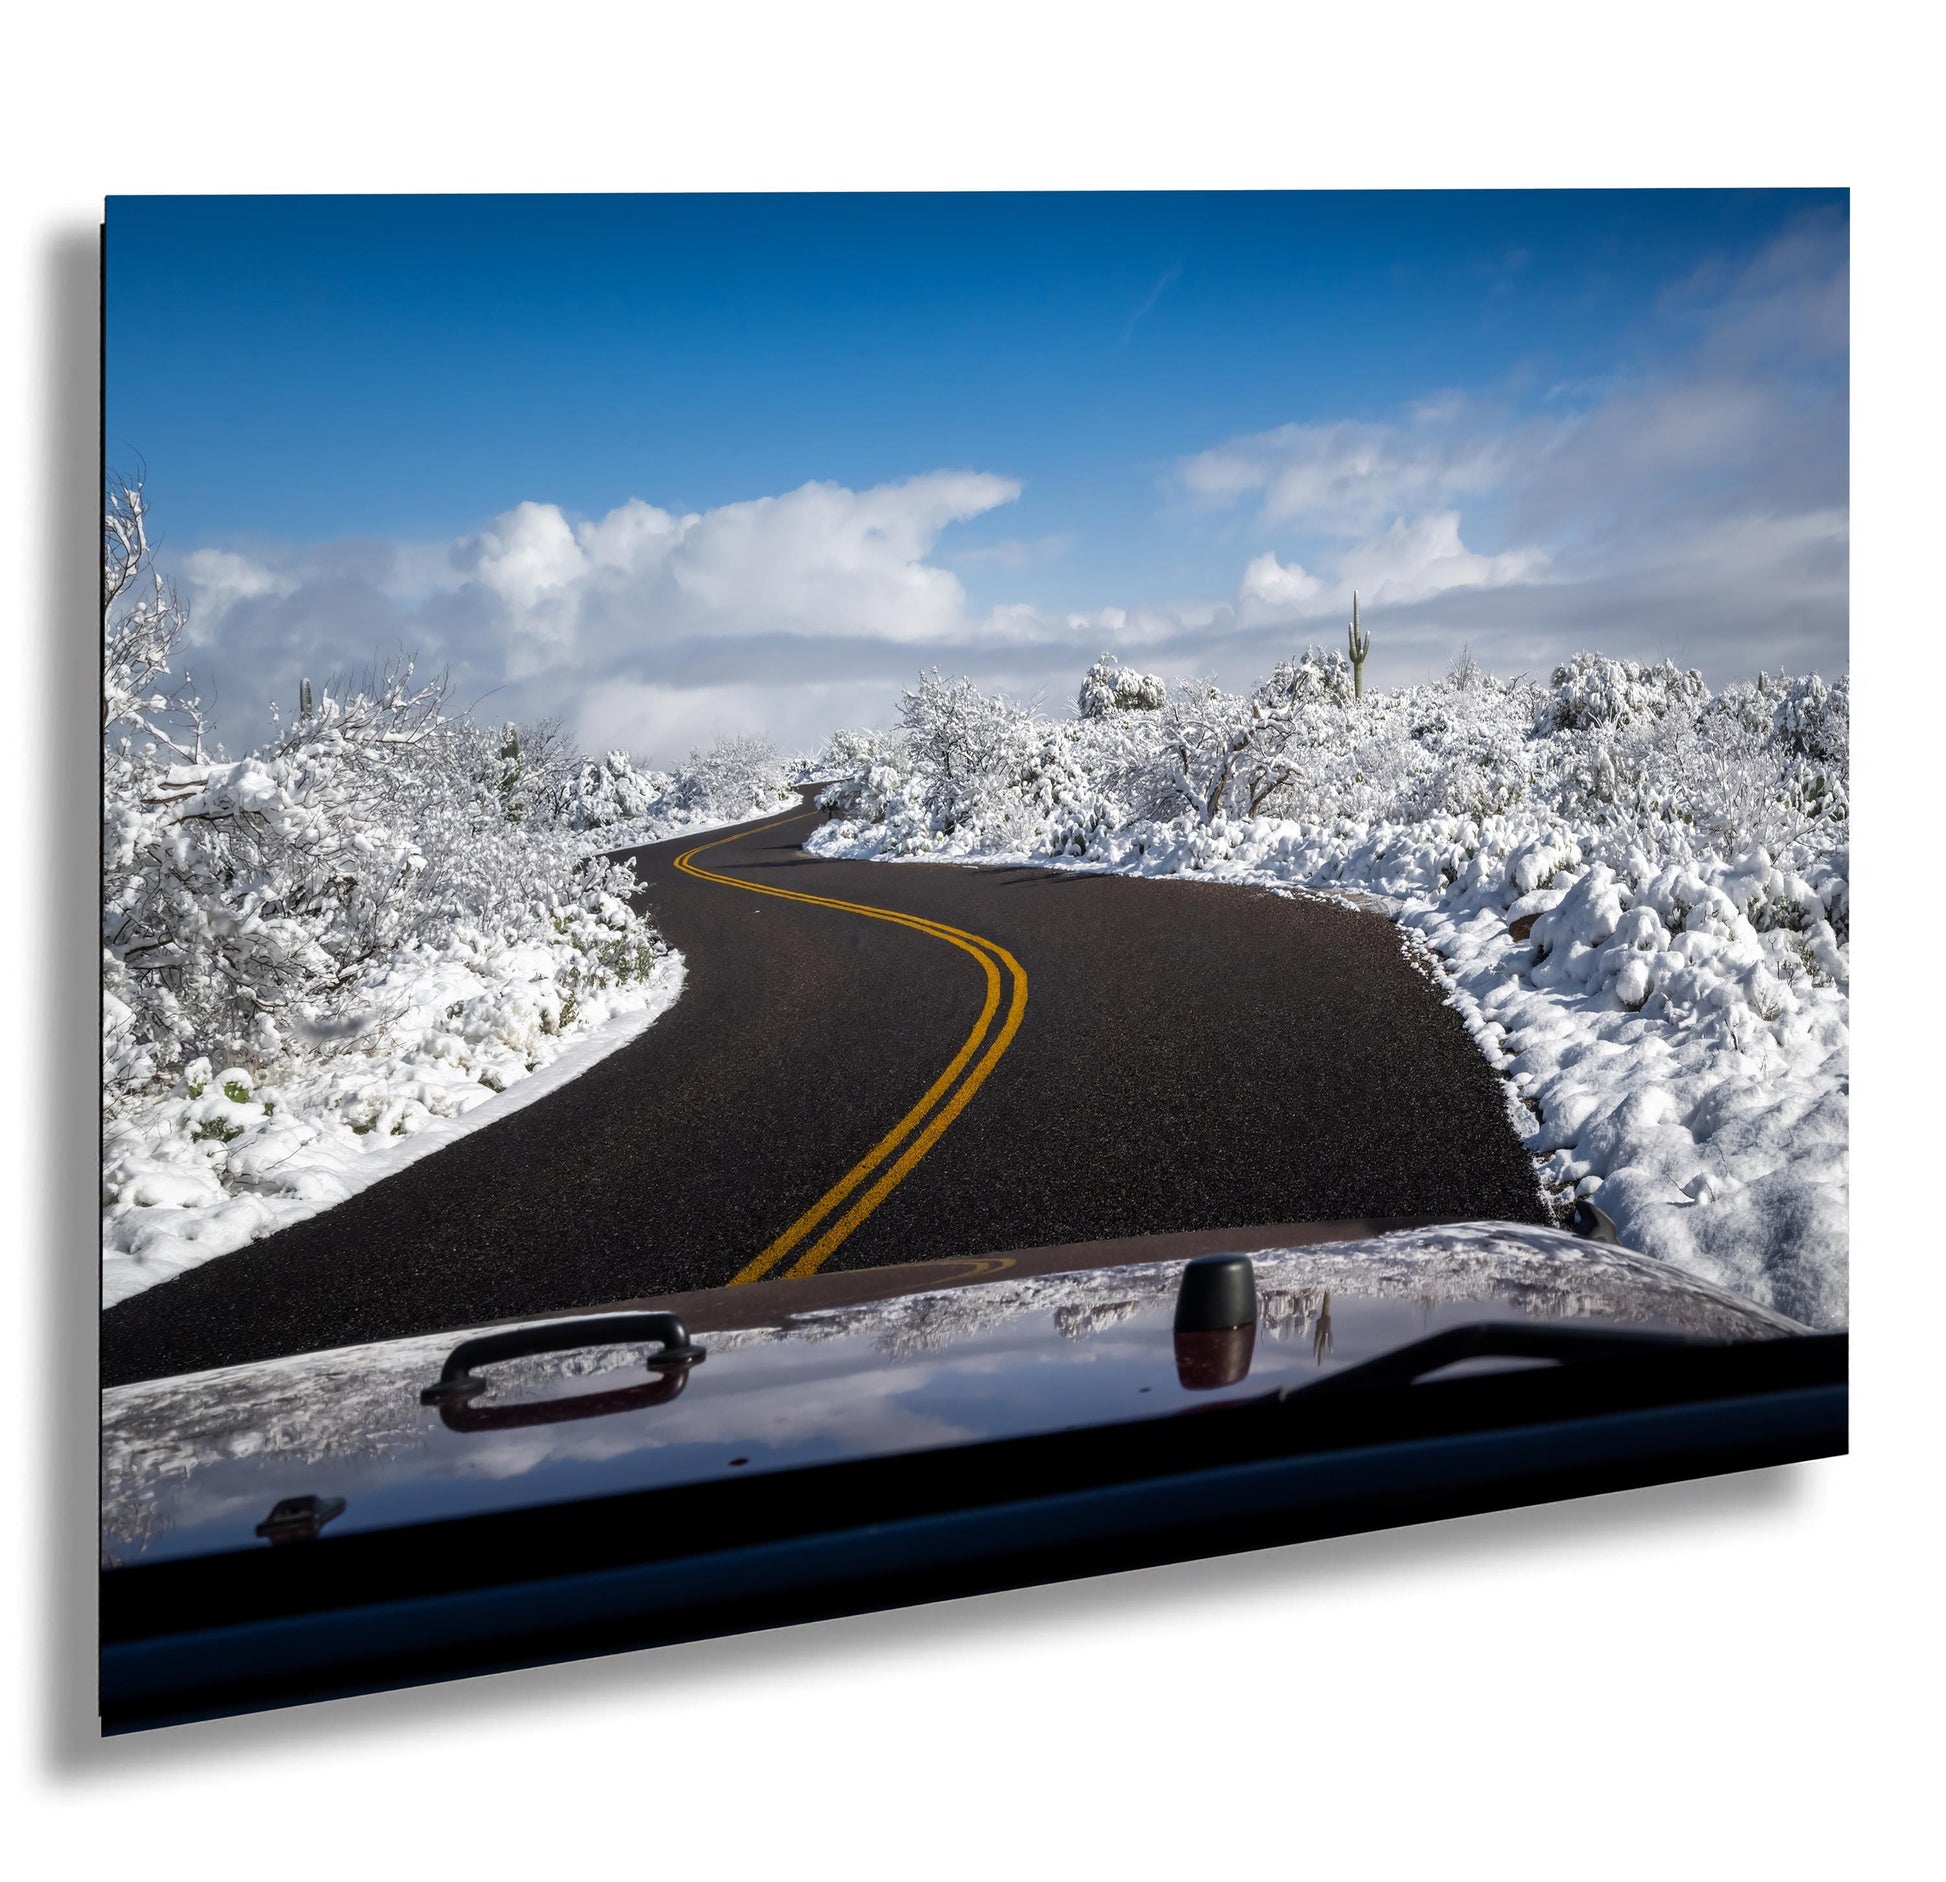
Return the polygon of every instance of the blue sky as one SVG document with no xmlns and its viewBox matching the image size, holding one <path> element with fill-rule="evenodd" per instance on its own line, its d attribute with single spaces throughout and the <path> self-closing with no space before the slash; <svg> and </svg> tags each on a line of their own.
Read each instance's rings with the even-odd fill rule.
<svg viewBox="0 0 1946 1882">
<path fill-rule="evenodd" d="M 562 714 L 584 738 L 667 760 L 710 731 L 748 723 L 791 743 L 890 712 L 900 683 L 929 663 L 1062 704 L 1094 653 L 1245 683 L 1296 643 L 1336 639 L 1350 586 L 1365 599 L 1381 681 L 1440 672 L 1463 641 L 1494 666 L 1540 670 L 1581 645 L 1697 663 L 1716 682 L 1761 665 L 1841 667 L 1846 659 L 1848 232 L 1844 192 L 1453 193 L 1385 194 L 111 199 L 108 214 L 108 456 L 145 462 L 168 563 L 196 610 L 194 655 L 233 749 L 262 734 L 267 697 L 406 647 L 500 712 Z"/>
</svg>

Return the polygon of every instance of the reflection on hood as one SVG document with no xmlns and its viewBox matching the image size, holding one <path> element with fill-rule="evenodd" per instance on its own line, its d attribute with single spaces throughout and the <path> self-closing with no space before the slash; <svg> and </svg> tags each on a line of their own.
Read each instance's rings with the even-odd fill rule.
<svg viewBox="0 0 1946 1882">
<path fill-rule="evenodd" d="M 206 1521 L 218 1505 L 257 1510 L 267 1475 L 387 1467 L 392 1480 L 491 1483 L 570 1456 L 581 1465 L 675 1446 L 769 1448 L 780 1461 L 918 1448 L 997 1434 L 996 1402 L 1027 1416 L 1081 1345 L 1102 1359 L 1137 1365 L 1167 1324 L 1183 1263 L 1167 1261 L 1057 1274 L 1006 1278 L 786 1316 L 770 1324 L 704 1335 L 712 1363 L 679 1406 L 565 1431 L 508 1432 L 455 1444 L 417 1398 L 463 1330 L 120 1387 L 103 1395 L 104 1530 L 118 1548 L 143 1552 L 178 1522 Z M 1382 1322 L 1394 1344 L 1419 1336 L 1421 1315 L 1401 1322 L 1399 1308 L 1419 1304 L 1425 1324 L 1469 1303 L 1505 1315 L 1643 1324 L 1710 1338 L 1747 1339 L 1803 1330 L 1790 1322 L 1625 1250 L 1513 1225 L 1467 1225 L 1405 1231 L 1365 1241 L 1256 1252 L 1260 1357 L 1326 1367 L 1361 1357 L 1358 1323 Z M 631 1345 L 537 1356 L 493 1368 L 495 1401 L 642 1378 L 643 1348 Z M 1129 1414 L 1099 1401 L 1081 1408 L 1095 1419 Z M 974 1378 L 999 1379 L 985 1398 L 967 1396 Z M 749 1305 L 761 1313 L 764 1289 L 753 1288 Z"/>
</svg>

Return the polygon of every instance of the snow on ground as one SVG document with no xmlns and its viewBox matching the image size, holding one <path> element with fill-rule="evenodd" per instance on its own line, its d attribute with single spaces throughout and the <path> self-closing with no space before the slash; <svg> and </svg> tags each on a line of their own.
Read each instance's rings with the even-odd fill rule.
<svg viewBox="0 0 1946 1882">
<path fill-rule="evenodd" d="M 244 1068 L 218 1069 L 199 1057 L 166 1090 L 130 1095 L 110 1112 L 103 1127 L 103 1306 L 107 1306 L 312 1215 L 549 1092 L 639 1035 L 677 1000 L 685 978 L 682 955 L 660 946 L 644 977 L 568 996 L 559 945 L 489 945 L 460 935 L 440 948 L 415 946 L 389 962 L 365 987 L 374 1022 L 360 1038 L 335 1051 L 295 1055 L 260 1081 Z"/>
<path fill-rule="evenodd" d="M 1835 697 L 1816 680 L 1741 689 L 1711 707 L 1696 677 L 1577 657 L 1530 729 L 1531 696 L 1475 701 L 1480 679 L 1298 715 L 1295 744 L 1291 783 L 1264 793 L 1271 805 L 1367 801 L 1420 815 L 1237 815 L 1221 787 L 1213 815 L 1179 807 L 1193 795 L 1208 806 L 1198 752 L 1230 761 L 1276 706 L 1261 688 L 1246 714 L 1118 713 L 1115 725 L 1006 719 L 1003 704 L 935 687 L 908 696 L 907 731 L 863 744 L 850 780 L 826 795 L 837 815 L 807 842 L 818 855 L 1024 865 L 1169 877 L 1342 895 L 1391 915 L 1508 1086 L 1511 1111 L 1556 1206 L 1587 1195 L 1615 1220 L 1624 1243 L 1812 1326 L 1843 1326 L 1848 1313 L 1849 867 L 1842 817 L 1818 791 L 1842 791 L 1842 747 L 1815 774 L 1767 730 Z M 1456 748 L 1466 767 L 1459 789 L 1502 808 L 1471 816 L 1433 808 L 1455 792 Z M 1814 816 L 1764 826 L 1764 809 L 1780 790 L 1813 804 Z M 1736 817 L 1765 829 L 1777 853 L 1736 835 Z M 1636 796 L 1622 810 L 1615 774 L 1634 766 Z M 1712 828 L 1706 796 L 1738 800 Z M 1843 697 L 1837 694 L 1830 740 L 1843 738 Z M 1681 694 L 1679 706 L 1642 706 L 1656 692 Z"/>
<path fill-rule="evenodd" d="M 796 792 L 787 790 L 783 795 L 743 805 L 731 811 L 664 805 L 651 814 L 579 831 L 577 838 L 584 854 L 610 854 L 664 841 L 677 836 L 699 835 L 736 826 L 767 814 L 783 814 L 799 807 Z"/>
<path fill-rule="evenodd" d="M 329 698 L 277 744 L 234 764 L 193 763 L 122 779 L 109 769 L 114 868 L 104 900 L 104 937 L 114 936 L 104 978 L 103 1306 L 311 1216 L 562 1083 L 639 1034 L 681 994 L 684 962 L 624 900 L 633 879 L 594 860 L 601 852 L 730 826 L 797 803 L 786 768 L 759 740 L 723 739 L 675 775 L 640 771 L 620 752 L 565 772 L 542 761 L 541 741 L 423 716 L 391 745 L 389 798 L 343 785 L 360 742 L 396 730 L 402 709 Z M 339 969 L 345 923 L 313 893 L 319 853 L 352 853 L 347 882 L 388 852 L 398 859 L 390 893 L 373 901 L 365 966 Z M 251 1019 L 229 1021 L 208 992 L 240 984 L 283 994 Z M 175 963 L 171 986 L 130 971 L 142 959 Z"/>
</svg>

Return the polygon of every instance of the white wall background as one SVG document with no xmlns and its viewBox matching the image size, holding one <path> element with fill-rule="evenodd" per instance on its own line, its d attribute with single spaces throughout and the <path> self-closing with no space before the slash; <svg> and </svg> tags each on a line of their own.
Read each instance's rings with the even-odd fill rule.
<svg viewBox="0 0 1946 1882">
<path fill-rule="evenodd" d="M 0 1374 L 0 1531 L 5 1549 L 4 1848 L 15 1874 L 65 1877 L 722 1874 L 1672 1874 L 1902 1874 L 1934 1864 L 1918 1814 L 1937 1777 L 1939 1216 L 1929 1197 L 1938 1051 L 1932 699 L 1936 700 L 1937 201 L 1920 187 L 1936 116 L 1921 16 L 1689 4 L 1610 9 L 1405 4 L 1307 19 L 1285 7 L 823 6 L 412 8 L 355 1 L 327 10 L 205 5 L 24 13 L 8 31 L 4 664 L 9 780 L 0 1137 L 9 1156 Z M 1850 1460 L 102 1743 L 91 1739 L 93 996 L 93 226 L 108 190 L 1615 184 L 1852 183 L 1857 245 L 1855 556 L 1862 866 L 1856 1453 Z"/>
</svg>

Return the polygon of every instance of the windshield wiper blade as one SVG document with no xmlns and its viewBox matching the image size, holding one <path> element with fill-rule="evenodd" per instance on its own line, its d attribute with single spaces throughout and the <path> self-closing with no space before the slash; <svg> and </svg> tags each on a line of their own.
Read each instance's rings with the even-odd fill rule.
<svg viewBox="0 0 1946 1882">
<path fill-rule="evenodd" d="M 1278 1397 L 1312 1399 L 1320 1394 L 1409 1385 L 1431 1373 L 1462 1361 L 1483 1358 L 1527 1359 L 1570 1364 L 1637 1359 L 1653 1354 L 1715 1345 L 1688 1335 L 1649 1330 L 1514 1322 L 1481 1322 L 1448 1329 L 1304 1385 L 1283 1388 Z"/>
</svg>

